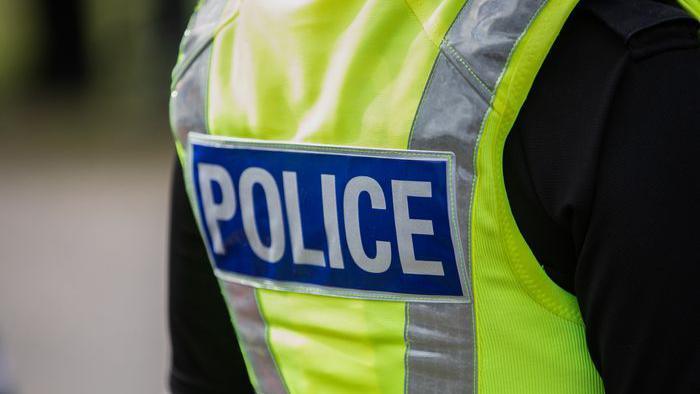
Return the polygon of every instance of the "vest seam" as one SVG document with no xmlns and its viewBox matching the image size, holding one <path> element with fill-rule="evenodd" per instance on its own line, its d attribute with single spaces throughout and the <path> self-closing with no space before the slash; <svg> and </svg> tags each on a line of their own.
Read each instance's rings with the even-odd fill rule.
<svg viewBox="0 0 700 394">
<path fill-rule="evenodd" d="M 422 21 L 413 8 L 408 2 L 408 0 L 404 0 L 404 3 L 412 15 L 418 22 L 423 32 L 428 38 L 437 48 L 439 52 L 445 54 L 449 59 L 451 56 L 445 49 L 449 50 L 459 63 L 463 65 L 468 73 L 472 75 L 481 86 L 493 97 L 493 89 L 488 86 L 477 74 L 462 55 L 455 49 L 448 39 L 447 35 L 456 21 L 463 12 L 465 8 L 472 2 L 467 0 L 462 6 L 454 19 L 446 31 L 440 43 L 433 40 L 432 36 L 426 29 Z M 430 81 L 430 80 L 426 84 L 426 88 Z M 410 135 L 409 137 L 409 144 L 410 142 Z"/>
<path fill-rule="evenodd" d="M 531 272 L 526 266 L 527 261 L 518 250 L 514 250 L 509 243 L 506 243 L 506 253 L 510 261 L 510 265 L 516 276 L 523 279 L 518 279 L 518 283 L 529 296 L 534 301 L 548 312 L 559 318 L 564 319 L 578 325 L 583 325 L 579 318 L 577 319 L 574 313 L 558 302 L 543 294 L 542 289 L 537 285 L 530 284 L 534 279 Z M 506 199 L 502 200 L 502 204 L 497 205 L 497 211 L 500 217 L 500 221 L 506 220 L 509 212 L 511 208 L 506 195 Z M 509 56 L 509 62 L 517 44 L 526 33 L 530 25 L 548 2 L 544 0 L 541 5 L 528 23 L 528 27 L 518 39 Z M 515 232 L 508 228 L 501 228 L 500 232 L 504 234 L 506 238 L 512 239 L 518 235 L 522 236 L 516 224 Z M 539 266 L 539 263 L 528 244 L 527 248 L 532 253 L 534 262 Z M 502 170 L 502 151 L 500 156 L 501 176 L 499 181 L 503 181 Z M 543 272 L 544 277 L 558 287 L 559 287 L 550 277 Z M 511 129 L 503 136 L 503 140 L 509 136 Z M 506 105 L 510 105 L 508 95 L 505 98 Z M 499 124 L 503 121 L 499 119 Z"/>
<path fill-rule="evenodd" d="M 487 118 L 493 109 L 492 104 L 495 97 L 495 93 L 489 100 L 488 107 L 484 113 L 474 145 L 472 157 L 473 175 L 471 185 L 471 190 L 468 209 L 469 209 L 467 235 L 469 251 L 469 272 L 472 282 L 472 293 L 471 295 L 473 304 L 472 313 L 473 318 L 472 321 L 474 337 L 474 356 L 473 379 L 474 381 L 473 394 L 478 393 L 478 387 L 480 380 L 478 376 L 480 369 L 478 366 L 481 340 L 479 340 L 480 332 L 477 321 L 480 318 L 477 309 L 477 295 L 474 271 L 474 241 L 473 237 L 474 233 L 473 228 L 474 228 L 475 216 L 474 212 L 477 181 L 479 177 L 478 168 L 478 154 L 481 141 Z"/>
<path fill-rule="evenodd" d="M 510 243 L 508 239 L 513 239 L 518 235 L 525 240 L 515 225 L 515 232 L 508 226 L 498 226 L 498 230 L 505 240 L 505 250 L 510 269 L 516 277 L 517 283 L 529 297 L 534 302 L 548 312 L 559 318 L 581 326 L 583 323 L 576 311 L 572 310 L 562 303 L 543 293 L 540 286 L 531 284 L 534 278 L 529 270 L 541 268 L 536 258 L 532 259 L 537 263 L 537 267 L 527 267 L 527 262 Z M 503 153 L 502 148 L 494 164 L 500 167 L 500 178 L 495 180 L 493 187 L 498 188 L 498 185 L 503 185 L 505 199 L 498 195 L 496 210 L 500 223 L 509 222 L 508 217 L 511 208 L 507 198 L 503 181 L 503 166 L 502 159 Z M 511 64 L 512 58 L 522 40 L 530 30 L 533 22 L 541 13 L 544 7 L 551 2 L 543 0 L 528 22 L 525 28 L 513 45 L 504 66 L 495 86 L 499 86 Z M 502 136 L 496 135 L 497 141 L 505 140 L 512 129 L 512 125 Z M 508 93 L 504 98 L 504 106 L 511 107 L 510 96 Z M 484 126 L 491 113 L 487 113 L 483 120 Z M 546 280 L 559 287 L 543 272 Z M 498 121 L 499 128 L 503 121 L 502 117 Z M 532 253 L 531 247 L 525 242 L 529 251 Z M 497 178 L 495 172 L 492 177 Z M 489 112 L 494 109 L 492 105 Z M 492 99 L 496 100 L 496 94 Z M 538 73 L 541 67 L 537 69 Z M 481 137 L 480 133 L 479 142 Z"/>
<path fill-rule="evenodd" d="M 211 49 L 207 63 L 207 75 L 204 88 L 203 107 L 203 122 L 202 122 L 204 129 L 202 131 L 208 134 L 211 134 L 210 126 L 209 106 L 210 108 L 210 99 L 209 95 L 210 91 L 212 75 L 211 71 L 212 69 L 214 54 L 214 45 L 211 45 Z M 214 40 L 213 38 L 210 44 L 213 44 Z"/>
<path fill-rule="evenodd" d="M 406 302 L 404 306 L 404 340 L 405 344 L 404 363 L 404 394 L 408 394 L 409 390 L 409 377 L 410 371 L 409 364 L 409 360 L 411 344 L 409 339 L 408 330 L 410 326 L 410 309 L 409 302 Z"/>
<path fill-rule="evenodd" d="M 447 38 L 443 38 L 443 44 L 440 48 L 442 52 L 444 47 L 449 50 L 459 63 L 463 65 L 468 73 L 473 76 L 480 85 L 492 96 L 494 95 L 494 90 L 485 83 L 483 79 L 479 77 L 463 56 L 457 51 Z"/>
<path fill-rule="evenodd" d="M 212 34 L 212 37 L 208 39 L 195 50 L 192 55 L 189 56 L 185 59 L 183 59 L 182 66 L 178 67 L 176 65 L 176 70 L 173 71 L 173 75 L 171 83 L 171 90 L 174 90 L 176 85 L 199 57 L 213 42 L 214 37 Z"/>
<path fill-rule="evenodd" d="M 404 3 L 412 16 L 418 23 L 422 31 L 427 37 L 430 42 L 438 49 L 440 48 L 440 44 L 434 40 L 430 33 L 427 31 L 421 19 L 417 14 L 413 8 L 408 2 L 408 0 L 404 0 Z"/>
<path fill-rule="evenodd" d="M 174 89 L 177 83 L 200 55 L 213 43 L 217 34 L 226 26 L 238 17 L 239 13 L 238 9 L 240 6 L 240 0 L 238 5 L 229 17 L 224 20 L 217 20 L 217 25 L 203 42 L 193 51 L 191 55 L 183 59 L 181 65 L 176 65 L 173 71 L 171 86 L 171 90 Z M 232 0 L 227 0 L 227 1 L 222 10 L 222 15 L 226 10 L 226 8 Z M 201 5 L 204 2 L 200 2 Z"/>
</svg>

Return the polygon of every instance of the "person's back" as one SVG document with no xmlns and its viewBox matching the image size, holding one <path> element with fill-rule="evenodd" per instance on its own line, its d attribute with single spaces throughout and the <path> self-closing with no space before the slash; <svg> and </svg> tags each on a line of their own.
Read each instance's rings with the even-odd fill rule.
<svg viewBox="0 0 700 394">
<path fill-rule="evenodd" d="M 407 153 L 437 160 L 425 151 L 452 151 L 455 155 L 456 187 L 410 197 L 410 216 L 433 223 L 408 235 L 414 255 L 406 259 L 397 224 L 394 233 L 375 231 L 359 245 L 366 248 L 365 263 L 341 241 L 334 256 L 330 237 L 300 232 L 301 251 L 321 251 L 320 260 L 287 274 L 256 269 L 244 272 L 237 260 L 226 260 L 226 248 L 236 251 L 251 244 L 249 228 L 225 230 L 226 215 L 201 224 L 228 300 L 254 383 L 261 392 L 464 391 L 470 388 L 498 392 L 598 392 L 602 388 L 587 351 L 575 298 L 554 283 L 576 294 L 584 309 L 591 352 L 610 392 L 632 392 L 635 382 L 644 382 L 647 391 L 677 373 L 678 380 L 693 378 L 682 369 L 696 367 L 691 359 L 699 350 L 690 345 L 683 365 L 652 381 L 637 361 L 663 353 L 632 345 L 633 352 L 611 352 L 622 331 L 637 328 L 650 339 L 655 336 L 636 314 L 618 322 L 613 317 L 639 295 L 635 287 L 625 294 L 610 289 L 624 289 L 609 251 L 627 255 L 630 241 L 637 242 L 650 232 L 610 241 L 611 221 L 591 227 L 593 194 L 605 155 L 619 158 L 624 149 L 602 141 L 630 124 L 623 105 L 613 101 L 629 63 L 692 47 L 686 58 L 698 65 L 696 26 L 676 12 L 666 20 L 651 18 L 650 35 L 618 36 L 600 22 L 619 21 L 602 6 L 585 6 L 574 12 L 543 68 L 506 145 L 502 170 L 498 153 L 538 67 L 567 12 L 567 5 L 472 1 L 463 7 L 459 2 L 439 4 L 397 2 L 326 4 L 241 4 L 241 9 L 212 10 L 213 15 L 231 15 L 210 46 L 201 47 L 177 69 L 172 121 L 182 147 L 190 130 L 261 140 L 285 140 L 373 148 L 412 149 Z M 188 269 L 175 268 L 171 287 L 174 355 L 173 390 L 177 392 L 233 392 L 242 381 L 230 330 L 213 279 L 186 293 Z M 419 284 L 403 281 L 407 273 L 377 278 L 350 272 L 344 282 L 328 279 L 335 255 L 348 266 L 371 267 L 380 256 L 381 239 L 395 251 L 387 266 L 442 261 L 446 280 L 426 289 L 431 278 L 423 275 Z M 183 232 L 174 227 L 173 248 L 189 245 L 186 258 L 174 253 L 174 268 L 186 261 L 208 271 L 201 242 L 186 221 Z M 294 249 L 293 205 L 286 205 L 280 229 L 291 244 L 274 264 L 293 266 L 300 263 Z M 223 206 L 225 193 L 200 206 L 205 183 L 190 185 L 199 216 L 216 218 L 211 206 Z M 682 103 L 697 107 L 698 68 L 688 67 L 684 81 L 692 91 Z M 321 205 L 312 198 L 296 208 L 306 229 L 315 218 L 306 213 Z M 364 175 L 380 180 L 392 173 L 387 155 L 380 168 L 366 167 Z M 414 201 L 440 194 L 447 201 L 423 212 Z M 302 174 L 321 170 L 298 166 L 300 194 L 315 192 Z M 682 108 L 672 115 L 683 127 L 697 127 L 697 118 L 679 116 L 693 111 Z M 445 260 L 434 258 L 432 238 L 452 247 Z M 365 222 L 383 228 L 370 217 L 383 209 L 374 202 L 361 209 Z M 193 317 L 187 308 L 199 293 L 207 315 Z M 261 226 L 261 247 L 271 246 L 275 224 Z M 334 166 L 352 175 L 355 167 L 343 163 L 343 150 L 335 150 Z M 381 220 L 397 220 L 396 202 L 387 186 L 385 207 L 395 212 Z M 338 235 L 350 233 L 347 213 L 340 209 Z M 267 144 L 232 141 L 246 160 L 246 149 Z M 356 164 L 371 162 L 366 152 L 350 149 Z M 179 219 L 189 207 L 178 196 L 173 215 Z M 222 161 L 239 189 L 244 178 Z M 620 115 L 619 125 L 608 126 L 610 108 Z M 669 36 L 658 38 L 655 34 L 663 24 L 671 25 Z M 280 179 L 278 188 L 286 201 L 290 184 Z M 698 198 L 697 189 L 683 190 L 685 200 Z M 692 341 L 690 331 L 682 331 L 677 343 Z M 413 181 L 450 182 L 438 175 Z M 448 225 L 430 215 L 443 209 Z M 275 149 L 299 152 L 293 145 L 277 145 Z M 678 388 L 688 390 L 698 384 L 689 380 Z M 611 203 L 603 219 L 621 206 Z M 242 194 L 237 200 L 242 215 L 245 210 Z M 523 237 L 510 214 L 508 198 Z M 677 254 L 695 260 L 685 248 Z M 215 231 L 222 231 L 219 246 L 214 239 Z M 682 145 L 697 148 L 697 138 Z M 670 310 L 665 322 L 680 316 Z M 446 291 L 455 282 L 462 291 Z M 666 293 L 671 304 L 679 295 Z M 607 153 L 608 145 L 623 150 Z M 648 280 L 641 269 L 638 281 Z M 210 350 L 199 357 L 197 348 Z M 681 234 L 693 238 L 691 228 Z M 411 156 L 392 152 L 407 161 Z M 302 150 L 320 149 L 308 144 Z"/>
</svg>

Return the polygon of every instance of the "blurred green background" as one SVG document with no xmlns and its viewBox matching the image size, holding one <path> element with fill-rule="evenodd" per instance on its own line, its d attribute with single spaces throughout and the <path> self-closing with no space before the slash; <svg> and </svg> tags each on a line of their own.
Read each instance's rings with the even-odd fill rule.
<svg viewBox="0 0 700 394">
<path fill-rule="evenodd" d="M 82 0 L 0 0 L 0 392 L 25 393 L 166 393 L 168 359 L 166 315 L 166 258 L 168 194 L 173 158 L 167 112 L 170 72 L 176 57 L 179 39 L 195 0 Z"/>
</svg>

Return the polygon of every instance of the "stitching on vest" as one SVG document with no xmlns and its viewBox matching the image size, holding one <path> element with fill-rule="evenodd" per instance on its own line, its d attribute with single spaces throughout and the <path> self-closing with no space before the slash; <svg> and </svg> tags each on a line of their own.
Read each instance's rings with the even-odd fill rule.
<svg viewBox="0 0 700 394">
<path fill-rule="evenodd" d="M 409 381 L 410 376 L 409 359 L 410 355 L 411 343 L 409 339 L 408 330 L 410 326 L 410 303 L 406 301 L 404 309 L 404 316 L 405 320 L 404 325 L 404 342 L 406 345 L 406 350 L 404 354 L 404 369 L 405 373 L 404 380 L 404 394 L 409 394 Z"/>
<path fill-rule="evenodd" d="M 583 322 L 577 317 L 577 313 L 568 309 L 567 307 L 553 300 L 539 287 L 535 288 L 531 285 L 533 279 L 529 272 L 523 268 L 523 256 L 511 246 L 509 241 L 518 236 L 523 237 L 516 228 L 515 232 L 499 226 L 499 231 L 504 234 L 507 240 L 505 244 L 505 250 L 509 263 L 511 269 L 516 276 L 518 284 L 532 300 L 547 312 L 559 318 L 577 325 L 583 325 Z M 511 65 L 512 57 L 521 41 L 531 27 L 534 21 L 541 13 L 544 7 L 551 2 L 548 0 L 542 0 L 533 14 L 530 18 L 524 30 L 513 44 L 508 56 L 504 67 L 497 81 L 496 86 L 498 86 L 505 75 L 506 71 Z M 501 223 L 510 213 L 510 204 L 508 200 L 497 202 L 497 214 Z M 510 108 L 511 104 L 510 92 L 506 92 L 505 97 L 503 97 L 504 105 Z M 490 114 L 487 113 L 483 120 L 482 129 L 479 136 L 479 142 L 485 125 Z M 504 121 L 503 116 L 499 114 L 497 129 L 501 128 L 500 124 Z M 511 132 L 509 128 L 504 138 Z M 493 110 L 493 105 L 489 111 Z M 535 262 L 539 263 L 535 257 Z M 475 154 L 475 161 L 477 157 Z"/>
<path fill-rule="evenodd" d="M 452 45 L 446 37 L 443 41 L 443 47 L 449 50 L 448 55 L 452 55 L 458 62 L 464 66 L 467 72 L 474 77 L 479 84 L 489 93 L 493 96 L 494 92 L 476 73 L 473 69 L 467 62 L 464 58 Z"/>
<path fill-rule="evenodd" d="M 172 75 L 171 89 L 173 89 L 177 83 L 184 75 L 194 62 L 213 42 L 215 37 L 224 27 L 228 25 L 239 16 L 239 12 L 240 2 L 236 8 L 232 10 L 231 14 L 224 19 L 220 19 L 226 15 L 227 7 L 229 6 L 229 2 L 227 1 L 218 20 L 215 22 L 216 24 L 215 28 L 210 32 L 202 43 L 193 49 L 190 55 L 183 58 L 181 64 L 177 64 L 173 70 Z"/>
</svg>

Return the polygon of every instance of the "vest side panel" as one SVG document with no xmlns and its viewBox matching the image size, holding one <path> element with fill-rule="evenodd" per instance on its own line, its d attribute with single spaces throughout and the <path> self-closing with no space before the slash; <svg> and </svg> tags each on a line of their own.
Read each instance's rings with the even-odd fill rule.
<svg viewBox="0 0 700 394">
<path fill-rule="evenodd" d="M 509 207 L 503 178 L 502 157 L 505 141 L 538 71 L 553 42 L 576 2 L 569 0 L 546 2 L 520 38 L 496 87 L 492 105 L 484 122 L 477 155 L 472 215 L 472 268 L 476 313 L 479 390 L 485 393 L 603 393 L 602 384 L 587 351 L 584 332 L 575 298 L 558 287 L 546 276 L 519 232 Z"/>
</svg>

